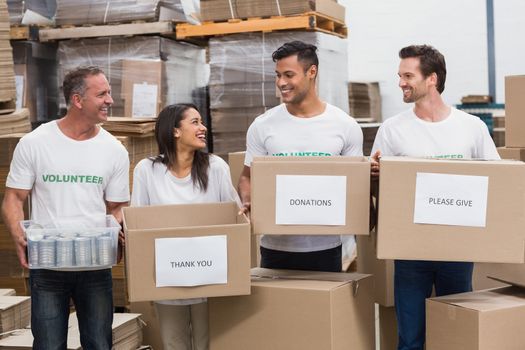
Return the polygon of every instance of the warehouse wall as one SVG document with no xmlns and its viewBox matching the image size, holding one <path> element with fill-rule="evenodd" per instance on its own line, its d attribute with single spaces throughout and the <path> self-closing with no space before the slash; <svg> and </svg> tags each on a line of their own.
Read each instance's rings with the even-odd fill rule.
<svg viewBox="0 0 525 350">
<path fill-rule="evenodd" d="M 525 23 L 524 19 L 525 9 L 525 2 L 522 0 L 494 0 L 495 34 L 496 58 L 496 98 L 498 102 L 504 103 L 504 77 L 507 75 L 525 74 L 525 46 L 524 42 L 525 32 Z"/>
<path fill-rule="evenodd" d="M 456 1 L 428 0 L 424 1 L 414 0 L 375 1 L 359 0 L 338 0 L 347 7 L 347 21 L 349 28 L 349 75 L 351 80 L 380 80 L 383 102 L 383 118 L 388 118 L 409 107 L 402 102 L 397 75 L 399 60 L 397 54 L 401 47 L 415 43 L 428 43 L 439 49 L 446 56 L 448 72 L 446 88 L 443 95 L 447 103 L 454 104 L 460 103 L 461 96 L 468 94 L 488 94 L 487 30 L 485 1 L 476 0 Z M 519 21 L 519 16 L 525 12 L 525 2 L 518 0 L 494 0 L 496 56 L 496 80 L 497 102 L 504 102 L 504 76 L 510 74 L 525 74 L 525 46 L 517 41 L 525 32 L 525 23 Z"/>
</svg>

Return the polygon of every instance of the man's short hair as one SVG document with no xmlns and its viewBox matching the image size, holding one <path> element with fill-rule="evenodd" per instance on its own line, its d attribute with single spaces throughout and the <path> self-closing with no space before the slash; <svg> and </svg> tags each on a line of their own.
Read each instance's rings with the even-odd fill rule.
<svg viewBox="0 0 525 350">
<path fill-rule="evenodd" d="M 80 66 L 67 73 L 64 79 L 63 84 L 63 90 L 65 101 L 68 106 L 72 95 L 77 94 L 83 96 L 86 90 L 85 77 L 92 76 L 100 74 L 104 74 L 104 71 L 97 66 Z"/>
<path fill-rule="evenodd" d="M 272 53 L 272 58 L 274 62 L 291 56 L 296 55 L 299 62 L 303 63 L 305 73 L 312 65 L 319 66 L 319 62 L 318 57 L 316 52 L 317 48 L 316 46 L 299 41 L 293 41 L 284 44 Z"/>
<path fill-rule="evenodd" d="M 420 69 L 422 74 L 426 78 L 433 73 L 436 73 L 437 77 L 437 89 L 440 94 L 444 91 L 446 78 L 446 65 L 444 56 L 439 51 L 433 47 L 428 45 L 412 45 L 402 48 L 399 52 L 399 57 L 402 59 L 416 57 L 420 59 Z"/>
</svg>

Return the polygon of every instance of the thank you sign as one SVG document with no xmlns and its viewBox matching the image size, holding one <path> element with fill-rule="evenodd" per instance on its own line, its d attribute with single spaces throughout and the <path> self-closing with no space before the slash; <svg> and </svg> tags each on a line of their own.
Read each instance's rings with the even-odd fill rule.
<svg viewBox="0 0 525 350">
<path fill-rule="evenodd" d="M 347 176 L 294 175 L 276 175 L 276 225 L 346 225 L 346 204 Z"/>
<path fill-rule="evenodd" d="M 487 200 L 488 194 L 488 176 L 480 176 L 428 173 L 417 173 L 416 178 L 414 217 L 414 223 L 482 227 L 486 227 Z"/>
<path fill-rule="evenodd" d="M 215 284 L 226 284 L 228 267 L 227 256 L 227 235 L 218 235 L 214 236 L 190 237 L 168 238 L 161 238 L 155 239 L 155 259 L 156 287 L 166 287 L 170 286 L 179 287 L 185 287 Z"/>
</svg>

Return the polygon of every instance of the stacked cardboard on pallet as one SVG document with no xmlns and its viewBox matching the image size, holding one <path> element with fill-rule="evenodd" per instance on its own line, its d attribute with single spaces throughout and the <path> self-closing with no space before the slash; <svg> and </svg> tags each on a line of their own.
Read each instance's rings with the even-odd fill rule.
<svg viewBox="0 0 525 350">
<path fill-rule="evenodd" d="M 7 135 L 15 133 L 25 133 L 31 131 L 30 114 L 29 110 L 25 108 L 19 109 L 11 113 L 0 116 L 0 135 Z"/>
<path fill-rule="evenodd" d="M 8 332 L 13 330 L 27 327 L 30 323 L 30 317 L 31 301 L 30 297 L 22 296 L 0 296 L 0 333 Z"/>
<path fill-rule="evenodd" d="M 350 115 L 357 119 L 359 121 L 361 120 L 370 122 L 373 121 L 382 121 L 381 104 L 381 98 L 379 84 L 378 82 L 348 82 L 348 93 L 349 99 Z"/>
<path fill-rule="evenodd" d="M 24 107 L 29 109 L 32 123 L 43 122 L 58 118 L 58 106 L 59 84 L 57 74 L 57 62 L 56 58 L 57 48 L 57 44 L 53 43 L 44 44 L 32 41 L 12 41 L 13 53 L 15 66 L 14 66 L 17 84 L 17 108 Z"/>
<path fill-rule="evenodd" d="M 219 21 L 231 19 L 258 17 L 283 16 L 294 15 L 314 11 L 334 18 L 344 22 L 345 18 L 345 7 L 332 0 L 277 0 L 273 1 L 263 0 L 246 0 L 242 1 L 220 0 L 201 0 L 201 19 L 204 21 Z"/>
<path fill-rule="evenodd" d="M 14 71 L 12 49 L 9 41 L 10 37 L 10 29 L 9 16 L 7 10 L 7 5 L 5 0 L 1 0 L 0 3 L 0 114 L 8 113 L 13 111 L 15 107 L 16 93 L 16 89 Z"/>
<path fill-rule="evenodd" d="M 104 0 L 56 0 L 56 11 L 55 20 L 58 25 L 106 24 L 111 23 L 120 23 L 138 21 L 172 20 L 180 22 L 192 21 L 193 14 L 198 11 L 198 6 L 195 6 L 195 2 L 189 2 L 182 0 L 114 0 L 110 1 Z"/>
<path fill-rule="evenodd" d="M 209 72 L 205 59 L 205 50 L 199 47 L 187 43 L 179 42 L 157 36 L 137 36 L 129 38 L 103 38 L 60 41 L 58 52 L 59 70 L 59 81 L 63 81 L 65 74 L 78 66 L 88 64 L 97 65 L 103 69 L 111 85 L 114 103 L 110 111 L 110 116 L 148 118 L 155 117 L 165 105 L 176 103 L 194 103 L 198 105 L 205 104 L 206 97 L 202 89 L 207 84 Z M 65 109 L 65 101 L 61 95 L 60 105 L 61 109 Z"/>
<path fill-rule="evenodd" d="M 211 72 L 210 79 L 210 101 L 213 142 L 213 152 L 222 155 L 232 152 L 245 150 L 245 139 L 247 128 L 253 119 L 258 115 L 280 103 L 280 97 L 275 85 L 275 65 L 271 56 L 274 51 L 287 41 L 300 40 L 318 46 L 319 65 L 318 90 L 322 99 L 348 112 L 347 75 L 347 52 L 345 40 L 328 34 L 316 32 L 287 32 L 285 33 L 248 33 L 212 38 L 209 43 Z M 231 125 L 236 125 L 232 130 Z"/>
</svg>

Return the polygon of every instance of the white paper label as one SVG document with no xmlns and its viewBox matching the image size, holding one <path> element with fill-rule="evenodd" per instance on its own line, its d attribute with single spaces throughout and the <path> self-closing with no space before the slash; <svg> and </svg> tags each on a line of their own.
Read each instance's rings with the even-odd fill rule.
<svg viewBox="0 0 525 350">
<path fill-rule="evenodd" d="M 24 90 L 24 76 L 22 75 L 15 75 L 16 93 L 16 108 L 19 109 L 23 107 L 24 98 L 23 94 Z"/>
<path fill-rule="evenodd" d="M 194 286 L 216 284 L 227 284 L 227 278 L 228 265 L 227 256 L 227 235 L 218 235 L 216 236 L 190 237 L 176 238 L 163 238 L 155 239 L 155 260 L 156 282 L 156 287 L 179 286 Z"/>
<path fill-rule="evenodd" d="M 132 118 L 155 118 L 157 115 L 157 100 L 158 86 L 155 84 L 151 84 L 144 83 L 140 84 L 133 84 L 132 109 Z"/>
<path fill-rule="evenodd" d="M 333 226 L 346 224 L 346 186 L 347 180 L 346 176 L 322 176 L 300 175 L 276 175 L 276 225 L 329 225 Z"/>
<path fill-rule="evenodd" d="M 414 217 L 414 223 L 482 227 L 486 227 L 486 217 L 488 190 L 488 176 L 482 176 L 458 175 L 447 174 L 425 173 L 417 173 L 416 180 Z"/>
</svg>

